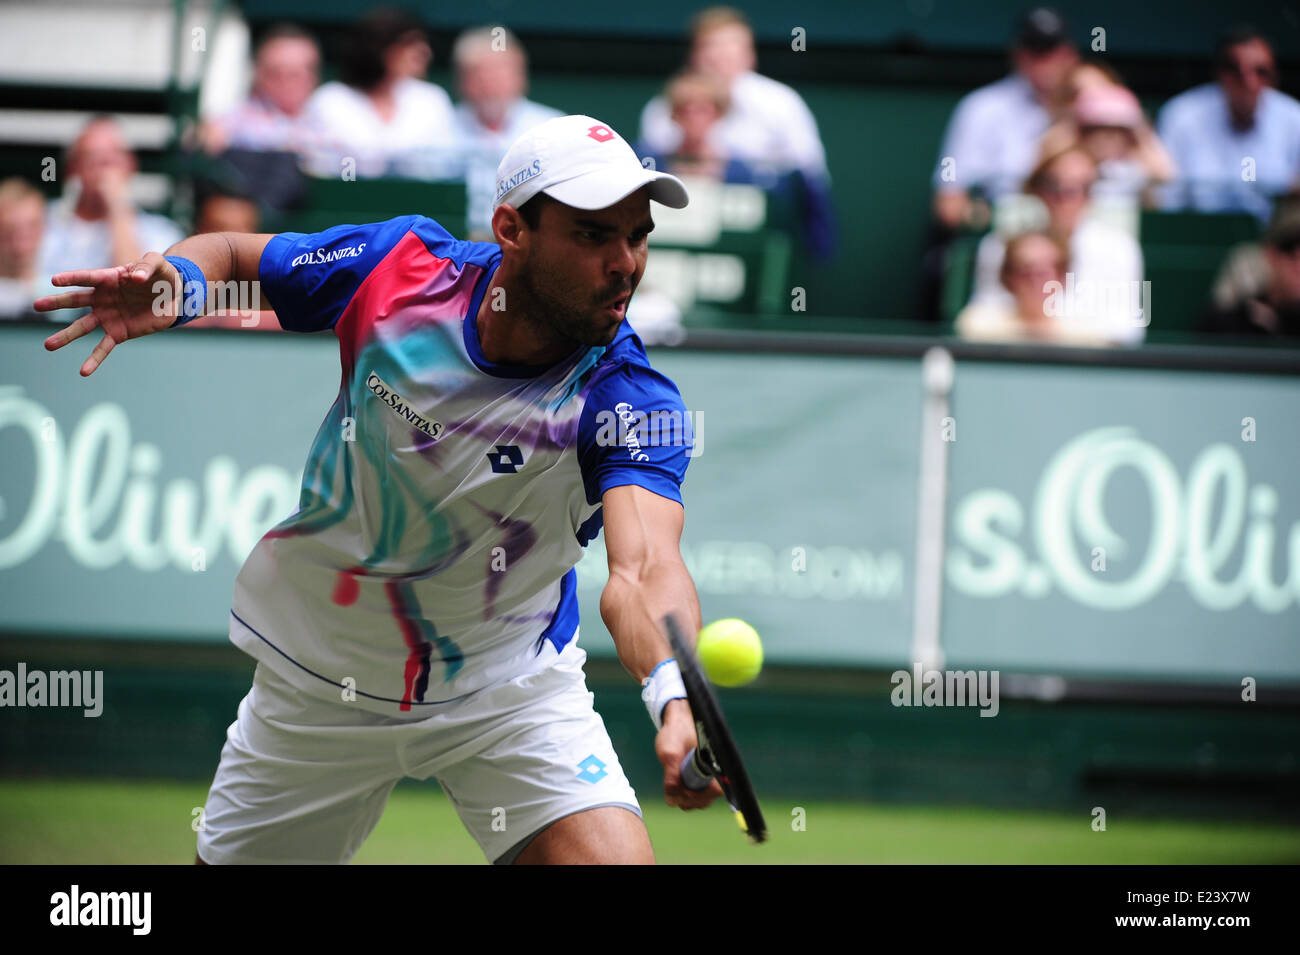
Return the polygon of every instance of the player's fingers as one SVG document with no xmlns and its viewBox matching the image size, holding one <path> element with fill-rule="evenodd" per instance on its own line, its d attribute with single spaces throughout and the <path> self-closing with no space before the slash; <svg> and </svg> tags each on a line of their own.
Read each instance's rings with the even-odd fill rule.
<svg viewBox="0 0 1300 955">
<path fill-rule="evenodd" d="M 75 286 L 97 286 L 102 284 L 110 278 L 121 273 L 120 267 L 110 267 L 106 268 L 85 270 L 76 270 L 58 273 L 51 277 L 51 284 L 56 287 Z"/>
<path fill-rule="evenodd" d="M 88 377 L 96 370 L 117 344 L 106 332 L 91 354 L 82 365 L 80 373 L 83 377 Z"/>
<path fill-rule="evenodd" d="M 160 254 L 154 252 L 146 253 L 141 260 L 123 266 L 123 277 L 129 281 L 143 282 L 153 275 L 159 266 L 164 260 Z"/>
<path fill-rule="evenodd" d="M 724 793 L 716 780 L 710 780 L 710 785 L 701 790 L 692 790 L 680 784 L 665 786 L 665 794 L 668 804 L 673 807 L 689 810 L 706 808 Z"/>
<path fill-rule="evenodd" d="M 40 312 L 52 311 L 67 308 L 79 308 L 91 305 L 95 293 L 95 289 L 80 289 L 75 291 L 38 298 L 33 303 L 34 310 Z"/>
<path fill-rule="evenodd" d="M 83 336 L 100 325 L 97 314 L 93 312 L 79 318 L 64 328 L 48 337 L 43 344 L 48 351 L 54 351 Z"/>
</svg>

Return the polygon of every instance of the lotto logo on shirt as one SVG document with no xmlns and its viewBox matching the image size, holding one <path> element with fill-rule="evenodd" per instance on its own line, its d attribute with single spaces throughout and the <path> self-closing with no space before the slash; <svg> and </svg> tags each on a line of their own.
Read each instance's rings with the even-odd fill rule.
<svg viewBox="0 0 1300 955">
<path fill-rule="evenodd" d="M 436 440 L 442 436 L 444 427 L 441 423 L 427 419 L 417 413 L 403 397 L 395 391 L 375 373 L 371 372 L 366 381 L 366 385 L 372 393 L 392 409 L 394 413 L 431 438 Z"/>
<path fill-rule="evenodd" d="M 366 247 L 366 243 L 360 243 L 359 245 L 330 250 L 318 249 L 297 256 L 291 262 L 291 267 L 312 264 L 324 264 L 359 256 L 363 253 Z"/>
</svg>

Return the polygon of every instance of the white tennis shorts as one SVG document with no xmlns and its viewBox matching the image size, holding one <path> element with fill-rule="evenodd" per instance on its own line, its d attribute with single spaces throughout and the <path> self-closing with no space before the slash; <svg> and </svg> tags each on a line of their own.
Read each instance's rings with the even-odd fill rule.
<svg viewBox="0 0 1300 955">
<path fill-rule="evenodd" d="M 252 686 L 229 729 L 198 833 L 198 855 L 206 863 L 347 863 L 378 823 L 392 788 L 403 778 L 437 779 L 489 861 L 508 865 L 547 825 L 576 812 L 611 804 L 641 814 L 636 797 L 622 770 L 582 672 L 585 652 L 572 641 L 547 669 L 452 700 L 424 719 L 402 720 L 368 712 L 346 702 L 308 696 L 259 662 Z"/>
</svg>

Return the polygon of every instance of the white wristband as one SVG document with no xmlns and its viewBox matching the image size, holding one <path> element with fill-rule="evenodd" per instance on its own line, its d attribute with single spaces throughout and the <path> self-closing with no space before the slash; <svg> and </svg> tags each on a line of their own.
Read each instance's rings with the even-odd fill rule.
<svg viewBox="0 0 1300 955">
<path fill-rule="evenodd" d="M 662 716 L 664 708 L 672 699 L 687 698 L 686 690 L 675 658 L 668 658 L 660 663 L 642 683 L 642 696 L 657 731 L 662 728 Z"/>
</svg>

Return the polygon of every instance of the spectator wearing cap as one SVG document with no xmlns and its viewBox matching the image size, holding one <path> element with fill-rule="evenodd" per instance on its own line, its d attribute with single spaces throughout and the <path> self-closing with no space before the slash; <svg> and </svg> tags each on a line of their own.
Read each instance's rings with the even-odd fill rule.
<svg viewBox="0 0 1300 955">
<path fill-rule="evenodd" d="M 512 142 L 526 131 L 545 121 L 562 115 L 559 111 L 527 99 L 528 71 L 526 51 L 514 33 L 499 27 L 468 30 L 457 38 L 451 53 L 460 100 L 455 109 L 454 122 L 457 147 L 464 159 L 468 198 L 468 223 L 472 238 L 491 240 L 491 219 L 497 167 Z"/>
<path fill-rule="evenodd" d="M 1140 294 L 1143 269 L 1142 251 L 1131 234 L 1089 215 L 1091 191 L 1097 178 L 1097 163 L 1089 152 L 1077 144 L 1042 162 L 1032 171 L 1026 183 L 1026 192 L 1036 199 L 1042 220 L 1040 226 L 1069 251 L 1073 286 L 1087 290 L 1091 298 L 1078 297 L 1072 317 L 1078 325 L 1096 328 L 1096 334 L 1118 344 L 1136 344 L 1144 338 L 1145 327 L 1130 307 Z M 1009 293 L 1001 277 L 1005 259 L 1004 239 L 994 231 L 982 239 L 977 251 L 975 283 L 971 303 L 1007 305 Z"/>
<path fill-rule="evenodd" d="M 305 106 L 319 82 L 320 55 L 317 43 L 310 33 L 294 25 L 282 24 L 270 28 L 259 42 L 255 53 L 252 89 L 244 102 L 229 113 L 203 124 L 199 131 L 200 143 L 208 153 L 217 154 L 230 149 L 278 152 L 308 152 L 310 130 L 305 121 Z"/>
<path fill-rule="evenodd" d="M 1207 313 L 1201 325 L 1201 331 L 1245 337 L 1300 338 L 1300 196 L 1289 196 L 1279 201 L 1264 237 L 1259 263 L 1261 267 L 1259 278 L 1242 294 L 1217 302 Z"/>
<path fill-rule="evenodd" d="M 21 178 L 11 178 L 0 182 L 0 319 L 38 317 L 31 306 L 35 298 L 53 292 L 53 287 L 48 284 L 48 276 L 41 277 L 38 266 L 38 256 L 45 220 L 45 199 L 35 187 Z"/>
<path fill-rule="evenodd" d="M 692 18 L 689 70 L 710 75 L 725 84 L 730 104 L 725 116 L 709 131 L 715 153 L 741 161 L 766 176 L 796 175 L 803 198 L 803 237 L 806 248 L 819 259 L 833 256 L 836 243 L 833 210 L 825 152 L 814 116 L 800 95 L 793 88 L 755 72 L 757 60 L 752 29 L 744 14 L 732 7 L 709 7 Z M 682 146 L 684 131 L 673 119 L 671 103 L 661 94 L 648 102 L 641 115 L 640 144 L 647 155 L 668 156 L 676 154 Z"/>
<path fill-rule="evenodd" d="M 352 170 L 358 177 L 403 176 L 440 177 L 451 158 L 455 135 L 451 100 L 443 89 L 423 79 L 433 56 L 423 24 L 405 11 L 380 8 L 363 17 L 340 65 L 341 80 L 322 85 L 309 99 L 305 109 L 313 141 L 307 168 L 313 175 L 334 177 Z"/>
<path fill-rule="evenodd" d="M 973 192 L 978 189 L 990 203 L 1017 191 L 1035 164 L 1039 142 L 1052 121 L 1050 109 L 1059 97 L 1060 86 L 1079 60 L 1062 17 L 1054 10 L 1039 7 L 1022 19 L 1010 52 L 1014 72 L 1000 80 L 969 93 L 960 100 L 949 121 L 934 176 L 934 214 L 942 228 L 951 230 L 982 218 L 973 203 Z"/>
<path fill-rule="evenodd" d="M 138 260 L 147 252 L 162 252 L 185 236 L 168 218 L 139 210 L 131 195 L 131 180 L 139 166 L 117 121 L 111 116 L 96 116 L 85 125 L 70 148 L 65 163 L 68 175 L 68 194 L 51 204 L 41 245 L 39 271 L 44 279 L 68 269 L 95 269 Z"/>
<path fill-rule="evenodd" d="M 1268 38 L 1249 26 L 1232 29 L 1220 39 L 1215 53 L 1216 81 L 1192 88 L 1167 102 L 1158 115 L 1157 128 L 1178 169 L 1178 181 L 1164 190 L 1163 205 L 1167 208 L 1212 212 L 1245 211 L 1264 221 L 1268 218 L 1272 198 L 1300 184 L 1300 102 L 1274 88 L 1278 74 Z"/>
<path fill-rule="evenodd" d="M 1089 76 L 1077 86 L 1066 116 L 1046 133 L 1040 145 L 1040 159 L 1052 155 L 1077 142 L 1091 154 L 1098 165 L 1099 178 L 1093 190 L 1094 199 L 1113 198 L 1136 204 L 1140 200 L 1148 204 L 1152 186 L 1172 180 L 1175 173 L 1173 162 L 1149 124 L 1136 97 L 1108 72 L 1086 70 L 1091 64 L 1082 64 L 1075 74 Z"/>
</svg>

